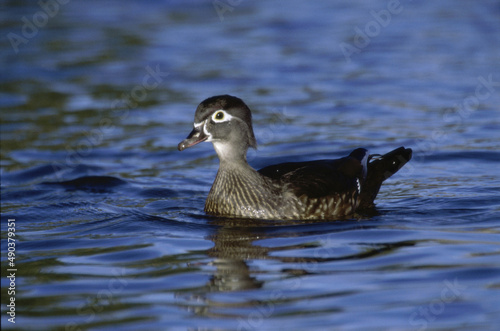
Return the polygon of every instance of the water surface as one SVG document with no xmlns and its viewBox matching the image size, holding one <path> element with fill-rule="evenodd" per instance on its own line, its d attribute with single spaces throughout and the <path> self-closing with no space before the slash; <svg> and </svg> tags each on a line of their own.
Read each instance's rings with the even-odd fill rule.
<svg viewBox="0 0 500 331">
<path fill-rule="evenodd" d="M 44 22 L 39 3 L 24 1 L 6 2 L 2 11 L 2 73 L 0 77 L 1 134 L 2 328 L 83 330 L 122 329 L 263 329 L 494 330 L 500 323 L 500 171 L 500 69 L 500 5 L 495 1 L 392 2 L 388 1 L 303 2 L 283 1 L 72 1 L 61 5 Z M 208 142 L 179 153 L 175 147 L 191 130 L 195 106 L 206 97 L 225 93 L 241 97 L 251 106 L 259 149 L 249 153 L 248 160 L 256 169 L 273 163 L 342 157 L 359 146 L 380 154 L 402 145 L 414 149 L 414 160 L 384 184 L 377 200 L 377 214 L 347 221 L 282 223 L 208 218 L 203 212 L 203 205 L 219 165 L 212 147 Z M 8 322 L 7 251 L 8 219 L 16 219 L 16 324 Z M 9 32 L 26 40 L 13 49 Z M 23 27 L 26 21 L 40 25 L 34 33 Z"/>
</svg>

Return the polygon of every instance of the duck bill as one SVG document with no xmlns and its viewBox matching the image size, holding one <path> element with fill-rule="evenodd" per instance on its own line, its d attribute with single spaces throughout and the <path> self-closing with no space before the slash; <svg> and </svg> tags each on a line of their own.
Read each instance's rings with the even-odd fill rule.
<svg viewBox="0 0 500 331">
<path fill-rule="evenodd" d="M 187 148 L 191 147 L 200 143 L 208 139 L 210 137 L 209 136 L 205 134 L 201 128 L 194 128 L 185 140 L 181 141 L 178 146 L 178 151 L 182 151 Z"/>
</svg>

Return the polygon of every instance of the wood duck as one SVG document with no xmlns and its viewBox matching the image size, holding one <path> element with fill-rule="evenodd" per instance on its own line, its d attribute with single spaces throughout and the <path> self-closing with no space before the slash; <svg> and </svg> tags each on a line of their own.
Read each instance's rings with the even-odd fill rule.
<svg viewBox="0 0 500 331">
<path fill-rule="evenodd" d="M 330 219 L 339 219 L 353 214 L 358 210 L 372 207 L 382 182 L 394 174 L 411 159 L 413 150 L 401 147 L 381 156 L 370 155 L 366 149 L 358 148 L 345 157 L 339 159 L 284 163 L 269 166 L 257 171 L 248 164 L 246 157 L 248 148 L 257 146 L 252 125 L 252 116 L 249 107 L 239 98 L 227 94 L 208 98 L 199 104 L 195 113 L 194 128 L 187 138 L 177 145 L 180 151 L 205 141 L 212 143 L 220 161 L 219 169 L 205 204 L 205 213 L 216 216 L 275 220 Z"/>
</svg>

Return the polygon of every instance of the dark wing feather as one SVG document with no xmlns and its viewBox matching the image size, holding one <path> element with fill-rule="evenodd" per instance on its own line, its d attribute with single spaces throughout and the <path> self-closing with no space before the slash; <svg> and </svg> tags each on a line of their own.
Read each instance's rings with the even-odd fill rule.
<svg viewBox="0 0 500 331">
<path fill-rule="evenodd" d="M 357 178 L 362 178 L 362 163 L 357 157 L 349 156 L 340 159 L 332 160 L 323 160 L 307 162 L 297 162 L 285 163 L 269 166 L 259 170 L 259 173 L 274 180 L 280 181 L 280 185 L 285 185 L 293 191 L 298 196 L 306 195 L 310 198 L 318 198 L 332 195 L 338 193 L 354 192 L 357 188 Z"/>
</svg>

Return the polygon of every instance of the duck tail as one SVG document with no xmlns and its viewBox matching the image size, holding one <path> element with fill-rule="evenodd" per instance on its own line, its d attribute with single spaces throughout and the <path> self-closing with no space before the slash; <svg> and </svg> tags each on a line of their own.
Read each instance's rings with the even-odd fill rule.
<svg viewBox="0 0 500 331">
<path fill-rule="evenodd" d="M 407 163 L 412 158 L 412 150 L 409 148 L 400 147 L 381 156 L 377 155 L 371 155 L 370 154 L 366 179 L 362 187 L 360 195 L 360 204 L 358 208 L 362 209 L 374 207 L 374 201 L 383 182 L 393 175 Z"/>
</svg>

